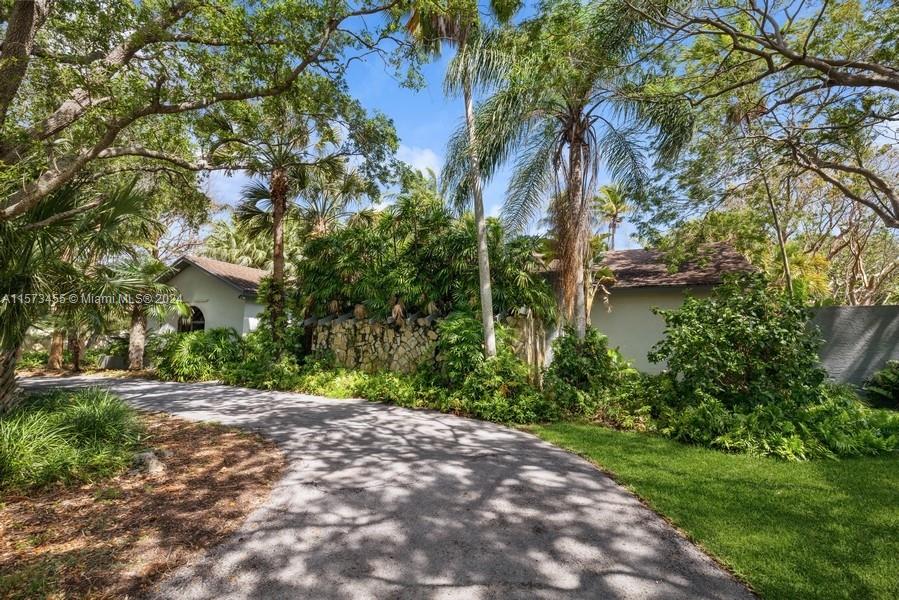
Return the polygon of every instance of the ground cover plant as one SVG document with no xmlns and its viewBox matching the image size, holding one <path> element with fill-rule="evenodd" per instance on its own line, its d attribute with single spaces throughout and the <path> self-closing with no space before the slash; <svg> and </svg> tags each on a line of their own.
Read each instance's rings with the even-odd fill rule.
<svg viewBox="0 0 899 600">
<path fill-rule="evenodd" d="M 895 410 L 899 410 L 899 360 L 891 360 L 886 363 L 883 368 L 875 373 L 864 385 L 864 390 L 868 399 L 872 405 L 882 407 L 891 408 Z"/>
<path fill-rule="evenodd" d="M 899 548 L 899 511 L 895 502 L 899 494 L 899 455 L 799 462 L 726 453 L 640 433 L 619 431 L 586 423 L 560 423 L 528 428 L 544 439 L 588 458 L 630 489 L 748 583 L 764 598 L 811 599 L 815 598 L 890 599 L 899 595 L 899 573 L 894 566 Z"/>
<path fill-rule="evenodd" d="M 0 491 L 23 490 L 42 487 L 58 482 L 91 481 L 114 475 L 127 467 L 142 442 L 143 430 L 135 412 L 117 397 L 99 389 L 88 389 L 75 392 L 56 392 L 30 396 L 14 410 L 0 417 Z"/>
</svg>

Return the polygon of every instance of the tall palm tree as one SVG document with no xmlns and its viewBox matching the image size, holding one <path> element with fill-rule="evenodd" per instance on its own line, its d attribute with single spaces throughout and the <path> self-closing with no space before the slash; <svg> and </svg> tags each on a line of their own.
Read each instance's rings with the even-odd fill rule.
<svg viewBox="0 0 899 600">
<path fill-rule="evenodd" d="M 475 118 L 480 144 L 476 151 L 482 172 L 490 174 L 512 158 L 516 166 L 508 187 L 503 216 L 512 229 L 522 229 L 554 195 L 561 197 L 550 215 L 560 263 L 562 312 L 580 337 L 585 335 L 588 309 L 585 290 L 589 281 L 591 199 L 596 188 L 599 170 L 604 168 L 628 189 L 640 189 L 647 178 L 644 153 L 649 139 L 660 160 L 671 159 L 689 138 L 692 124 L 686 105 L 662 95 L 648 99 L 641 89 L 623 78 L 621 68 L 641 42 L 641 24 L 604 6 L 565 0 L 549 6 L 544 13 L 522 24 L 516 33 L 506 38 L 503 43 L 520 57 L 503 70 L 492 70 L 500 77 L 494 94 L 479 107 Z M 471 154 L 466 133 L 460 129 L 452 138 L 444 177 L 456 187 L 463 181 Z"/>
<path fill-rule="evenodd" d="M 450 11 L 417 8 L 412 14 L 406 28 L 427 52 L 437 55 L 445 42 L 455 47 L 457 51 L 452 67 L 448 70 L 445 82 L 446 92 L 457 93 L 461 91 L 464 103 L 466 140 L 470 158 L 466 175 L 466 186 L 473 204 L 477 233 L 477 256 L 479 272 L 479 292 L 484 340 L 484 353 L 488 358 L 496 355 L 496 347 L 487 228 L 483 199 L 483 180 L 476 157 L 478 150 L 478 141 L 475 128 L 474 87 L 478 82 L 478 74 L 474 67 L 485 62 L 476 60 L 470 53 L 470 42 L 481 33 L 477 1 Z M 502 23 L 508 22 L 523 3 L 518 0 L 491 0 L 490 5 L 493 15 Z"/>
<path fill-rule="evenodd" d="M 600 219 L 607 224 L 609 235 L 609 249 L 614 250 L 617 230 L 623 221 L 623 216 L 631 210 L 628 201 L 626 192 L 623 187 L 617 184 L 603 186 L 599 189 L 599 193 L 594 201 L 594 210 Z"/>
</svg>

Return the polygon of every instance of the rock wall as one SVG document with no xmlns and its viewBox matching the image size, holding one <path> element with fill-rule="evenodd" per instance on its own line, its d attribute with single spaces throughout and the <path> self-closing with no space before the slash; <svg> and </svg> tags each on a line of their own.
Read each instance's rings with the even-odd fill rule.
<svg viewBox="0 0 899 600">
<path fill-rule="evenodd" d="M 436 350 L 438 317 L 434 315 L 421 318 L 391 319 L 361 319 L 347 314 L 340 317 L 321 319 L 311 324 L 313 328 L 311 347 L 313 351 L 329 350 L 333 352 L 338 365 L 370 372 L 384 370 L 408 374 L 425 362 L 435 363 L 437 359 Z M 513 328 L 516 332 L 514 349 L 519 358 L 531 366 L 533 381 L 539 381 L 544 363 L 547 346 L 546 332 L 541 324 L 529 315 L 517 315 L 504 318 L 503 323 Z"/>
<path fill-rule="evenodd" d="M 334 353 L 337 363 L 348 368 L 357 368 L 368 372 L 386 370 L 402 373 L 412 372 L 424 361 L 433 361 L 435 357 L 435 344 L 437 339 L 436 320 L 432 317 L 418 319 L 390 320 L 359 319 L 345 316 L 330 320 L 319 320 L 314 326 L 312 345 L 313 351 L 330 350 Z"/>
</svg>

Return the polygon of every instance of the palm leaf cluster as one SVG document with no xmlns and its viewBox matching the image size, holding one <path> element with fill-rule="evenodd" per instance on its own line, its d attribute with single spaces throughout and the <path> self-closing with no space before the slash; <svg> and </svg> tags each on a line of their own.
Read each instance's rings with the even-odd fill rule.
<svg viewBox="0 0 899 600">
<path fill-rule="evenodd" d="M 394 203 L 380 211 L 367 210 L 356 213 L 342 226 L 326 234 L 309 239 L 302 250 L 303 258 L 296 263 L 296 298 L 302 314 L 319 316 L 344 312 L 362 304 L 371 316 L 446 313 L 456 309 L 476 310 L 479 300 L 476 225 L 471 215 L 454 216 L 438 196 L 433 182 L 418 174 L 409 174 Z M 507 240 L 499 221 L 491 220 L 487 231 L 493 269 L 494 303 L 497 313 L 529 308 L 547 321 L 554 318 L 554 301 L 551 290 L 541 275 L 540 240 L 528 236 Z"/>
<path fill-rule="evenodd" d="M 592 199 L 603 175 L 617 182 L 628 192 L 641 190 L 648 180 L 647 156 L 653 154 L 661 161 L 671 160 L 690 136 L 692 121 L 685 104 L 672 100 L 650 78 L 626 73 L 620 66 L 632 59 L 644 36 L 644 25 L 625 12 L 617 11 L 608 4 L 562 0 L 546 4 L 540 15 L 514 29 L 481 39 L 490 49 L 470 49 L 471 61 L 482 57 L 483 65 L 475 70 L 481 79 L 492 79 L 493 92 L 478 108 L 476 116 L 479 170 L 488 176 L 508 162 L 515 166 L 507 190 L 503 216 L 509 227 L 519 230 L 533 221 L 554 197 L 559 199 L 550 225 L 561 263 L 563 296 L 570 316 L 588 250 Z M 462 128 L 451 137 L 443 177 L 451 197 L 465 199 L 470 153 L 467 132 Z"/>
</svg>

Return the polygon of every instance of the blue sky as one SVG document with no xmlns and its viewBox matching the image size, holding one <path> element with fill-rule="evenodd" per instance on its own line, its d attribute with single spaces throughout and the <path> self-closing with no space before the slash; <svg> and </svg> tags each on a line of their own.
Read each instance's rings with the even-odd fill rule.
<svg viewBox="0 0 899 600">
<path fill-rule="evenodd" d="M 460 126 L 463 116 L 463 103 L 461 98 L 445 97 L 442 88 L 442 79 L 451 55 L 448 51 L 439 59 L 423 67 L 422 72 L 427 85 L 419 90 L 404 89 L 376 59 L 354 63 L 348 75 L 350 91 L 369 111 L 380 111 L 392 119 L 400 140 L 398 158 L 421 170 L 429 166 L 439 174 L 450 135 Z M 234 205 L 247 178 L 238 174 L 229 178 L 220 173 L 214 173 L 210 179 L 209 192 L 216 201 Z M 485 188 L 485 205 L 488 215 L 495 216 L 499 214 L 510 173 L 508 165 L 496 174 Z M 630 225 L 626 224 L 619 231 L 616 241 L 616 248 L 636 247 L 635 243 L 629 239 Z"/>
</svg>

